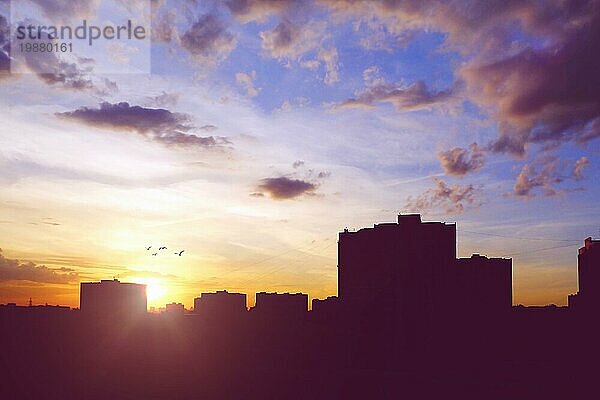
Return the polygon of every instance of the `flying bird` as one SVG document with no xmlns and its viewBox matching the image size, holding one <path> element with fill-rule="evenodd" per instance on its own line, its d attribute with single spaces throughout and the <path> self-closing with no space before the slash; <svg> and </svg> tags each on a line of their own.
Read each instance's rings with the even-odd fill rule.
<svg viewBox="0 0 600 400">
<path fill-rule="evenodd" d="M 159 246 L 159 251 L 164 249 L 165 250 L 168 248 L 164 246 L 160 247 Z"/>
<path fill-rule="evenodd" d="M 151 255 L 156 256 L 157 256 L 158 253 L 154 253 Z"/>
<path fill-rule="evenodd" d="M 182 256 L 182 255 L 185 250 L 181 250 L 181 251 L 177 253 L 177 252 L 173 254 L 180 256 Z"/>
<path fill-rule="evenodd" d="M 150 250 L 152 246 L 148 246 L 150 247 L 146 247 L 146 250 Z"/>
</svg>

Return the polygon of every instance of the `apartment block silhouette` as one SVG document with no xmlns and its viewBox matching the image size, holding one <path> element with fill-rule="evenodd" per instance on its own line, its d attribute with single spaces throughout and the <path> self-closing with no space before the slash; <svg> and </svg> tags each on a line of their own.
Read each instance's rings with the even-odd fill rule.
<svg viewBox="0 0 600 400">
<path fill-rule="evenodd" d="M 578 292 L 568 296 L 569 307 L 580 310 L 591 310 L 600 308 L 600 240 L 595 240 L 589 237 L 584 240 L 584 246 L 578 250 Z"/>
<path fill-rule="evenodd" d="M 116 279 L 112 280 L 102 280 L 99 282 L 89 282 L 80 284 L 80 309 L 82 313 L 88 316 L 101 317 L 130 317 L 144 315 L 147 311 L 147 306 L 146 285 L 133 283 L 123 283 Z"/>
<path fill-rule="evenodd" d="M 398 215 L 398 223 L 385 223 L 354 231 L 345 230 L 339 234 L 338 259 L 338 294 L 340 304 L 347 314 L 360 310 L 367 315 L 399 320 L 416 316 L 424 318 L 445 314 L 450 310 L 484 308 L 489 312 L 511 309 L 512 303 L 512 259 L 489 258 L 476 254 L 469 258 L 456 259 L 456 225 L 438 222 L 422 222 L 419 214 Z"/>
<path fill-rule="evenodd" d="M 209 293 L 202 293 L 200 297 L 194 299 L 194 313 L 209 317 L 225 317 L 238 316 L 247 311 L 247 298 L 246 294 L 236 293 L 232 293 L 225 290 Z"/>
</svg>

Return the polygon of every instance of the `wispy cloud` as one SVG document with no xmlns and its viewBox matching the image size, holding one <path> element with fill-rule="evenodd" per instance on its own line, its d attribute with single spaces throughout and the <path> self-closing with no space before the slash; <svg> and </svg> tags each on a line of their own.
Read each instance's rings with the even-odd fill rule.
<svg viewBox="0 0 600 400">
<path fill-rule="evenodd" d="M 253 97 L 257 96 L 260 90 L 254 86 L 254 82 L 256 78 L 256 71 L 253 71 L 249 73 L 241 72 L 236 73 L 235 77 L 237 83 L 245 89 L 248 97 Z"/>
<path fill-rule="evenodd" d="M 438 91 L 432 90 L 428 87 L 424 81 L 417 81 L 410 84 L 398 83 L 400 84 L 390 84 L 382 82 L 378 82 L 365 88 L 357 93 L 356 97 L 345 100 L 333 106 L 334 109 L 347 108 L 371 108 L 375 107 L 377 103 L 390 103 L 395 106 L 398 111 L 414 111 L 431 108 L 449 101 L 454 95 L 455 89 L 451 88 Z"/>
<path fill-rule="evenodd" d="M 422 212 L 427 212 L 431 211 L 449 214 L 461 214 L 468 208 L 477 208 L 484 203 L 482 189 L 471 184 L 467 185 L 459 185 L 457 184 L 449 185 L 439 178 L 433 178 L 435 186 L 427 190 L 415 198 L 409 197 L 405 206 L 407 209 Z"/>
</svg>

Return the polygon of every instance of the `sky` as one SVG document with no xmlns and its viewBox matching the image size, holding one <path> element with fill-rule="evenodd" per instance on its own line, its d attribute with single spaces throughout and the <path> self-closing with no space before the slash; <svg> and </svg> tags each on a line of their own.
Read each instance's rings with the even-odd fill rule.
<svg viewBox="0 0 600 400">
<path fill-rule="evenodd" d="M 457 223 L 459 257 L 476 253 L 513 259 L 513 303 L 529 305 L 566 304 L 567 295 L 577 291 L 577 249 L 586 237 L 600 235 L 599 186 L 600 88 L 600 1 L 480 1 L 240 0 L 218 1 L 24 0 L 17 3 L 0 2 L 0 302 L 78 305 L 79 282 L 113 278 L 148 284 L 149 307 L 178 301 L 190 307 L 199 293 L 224 289 L 247 293 L 251 305 L 256 291 L 303 292 L 315 299 L 337 294 L 337 233 L 345 228 L 357 229 L 395 220 L 397 213 L 420 212 L 425 220 Z M 100 41 L 68 53 L 30 53 L 16 57 L 15 27 L 23 21 L 75 27 L 84 20 L 104 26 L 123 23 L 128 18 L 146 27 L 146 41 Z"/>
</svg>

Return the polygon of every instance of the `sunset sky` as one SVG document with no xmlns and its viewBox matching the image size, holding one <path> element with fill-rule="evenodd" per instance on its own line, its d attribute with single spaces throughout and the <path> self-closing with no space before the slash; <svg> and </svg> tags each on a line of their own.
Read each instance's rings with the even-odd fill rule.
<svg viewBox="0 0 600 400">
<path fill-rule="evenodd" d="M 248 293 L 252 304 L 255 291 L 304 292 L 317 299 L 336 294 L 337 232 L 395 220 L 398 212 L 421 212 L 424 219 L 457 223 L 459 255 L 481 254 L 513 258 L 514 302 L 528 305 L 563 304 L 577 286 L 576 254 L 585 237 L 600 235 L 599 170 L 600 138 L 600 1 L 406 1 L 312 0 L 152 1 L 152 45 L 148 47 L 149 71 L 135 70 L 146 61 L 143 50 L 113 45 L 102 59 L 86 53 L 66 62 L 53 54 L 47 59 L 27 59 L 20 73 L 10 73 L 10 2 L 0 0 L 0 302 L 32 302 L 78 306 L 78 282 L 112 278 L 149 284 L 149 307 L 176 301 L 190 307 L 201 292 L 223 289 Z M 83 19 L 120 22 L 119 0 L 108 9 L 102 0 L 29 0 L 31 17 L 76 25 Z M 160 245 L 169 248 L 152 255 Z"/>
</svg>

